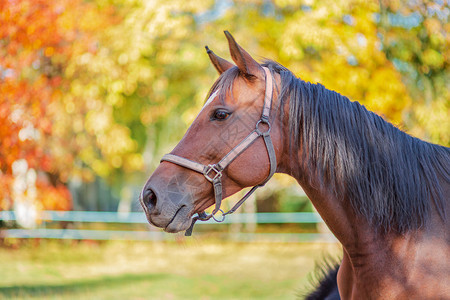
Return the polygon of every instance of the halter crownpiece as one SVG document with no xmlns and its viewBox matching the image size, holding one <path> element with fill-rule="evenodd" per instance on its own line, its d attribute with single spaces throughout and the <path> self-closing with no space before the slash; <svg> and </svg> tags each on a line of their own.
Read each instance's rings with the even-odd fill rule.
<svg viewBox="0 0 450 300">
<path fill-rule="evenodd" d="M 205 211 L 198 213 L 198 216 L 193 217 L 191 225 L 185 233 L 186 236 L 191 236 L 194 224 L 197 220 L 206 221 L 212 218 L 217 222 L 223 222 L 226 215 L 231 214 L 237 210 L 257 188 L 264 186 L 268 182 L 275 172 L 277 164 L 275 152 L 270 135 L 271 125 L 270 127 L 269 116 L 271 108 L 273 92 L 273 78 L 268 68 L 263 67 L 265 74 L 265 93 L 263 111 L 260 119 L 256 124 L 255 129 L 216 164 L 205 165 L 173 154 L 167 154 L 162 157 L 161 161 L 167 161 L 197 172 L 203 174 L 205 178 L 213 184 L 215 199 L 215 207 L 212 213 L 208 215 Z M 236 158 L 260 137 L 263 138 L 269 156 L 270 168 L 269 174 L 263 182 L 253 187 L 226 213 L 220 209 L 222 200 L 222 184 L 221 179 L 223 170 Z M 268 125 L 268 130 L 262 131 L 261 129 L 260 123 Z M 218 220 L 215 215 L 220 211 L 223 215 Z"/>
</svg>

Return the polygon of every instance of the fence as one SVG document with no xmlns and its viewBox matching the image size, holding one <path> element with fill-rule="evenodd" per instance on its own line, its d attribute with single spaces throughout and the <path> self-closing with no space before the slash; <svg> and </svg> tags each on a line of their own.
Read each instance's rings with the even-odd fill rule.
<svg viewBox="0 0 450 300">
<path fill-rule="evenodd" d="M 154 241 L 169 240 L 173 240 L 181 236 L 165 233 L 149 226 L 144 230 L 106 230 L 78 229 L 44 228 L 50 224 L 56 222 L 91 223 L 141 224 L 148 224 L 147 220 L 142 212 L 131 212 L 127 213 L 109 212 L 79 211 L 42 211 L 40 218 L 42 222 L 40 228 L 28 229 L 0 229 L 0 238 L 36 238 L 59 239 L 70 239 L 111 240 L 149 240 Z M 295 213 L 244 213 L 229 215 L 222 224 L 288 224 L 286 223 L 296 224 L 321 223 L 323 221 L 317 213 L 299 212 Z M 218 237 L 238 241 L 292 242 L 337 242 L 331 233 L 252 233 L 228 232 L 218 234 Z M 12 211 L 0 211 L 0 221 L 9 222 L 18 220 L 16 214 Z M 196 226 L 207 226 L 215 222 L 210 220 L 205 222 L 197 222 Z M 199 232 L 194 231 L 194 235 L 198 236 L 207 235 L 207 231 L 202 230 Z"/>
</svg>

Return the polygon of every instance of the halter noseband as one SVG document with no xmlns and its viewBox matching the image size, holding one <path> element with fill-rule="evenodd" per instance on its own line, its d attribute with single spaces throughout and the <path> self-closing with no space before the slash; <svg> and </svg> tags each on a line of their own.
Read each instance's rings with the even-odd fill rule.
<svg viewBox="0 0 450 300">
<path fill-rule="evenodd" d="M 194 224 L 198 220 L 205 221 L 212 218 L 217 222 L 223 222 L 226 215 L 231 214 L 237 210 L 256 189 L 265 185 L 275 173 L 277 164 L 275 152 L 270 135 L 270 128 L 269 116 L 272 102 L 273 86 L 273 78 L 268 68 L 263 67 L 265 74 L 265 93 L 263 111 L 260 119 L 256 124 L 256 128 L 243 140 L 236 146 L 216 164 L 205 165 L 173 154 L 167 154 L 162 157 L 161 161 L 167 161 L 195 171 L 204 175 L 206 179 L 213 184 L 215 199 L 215 207 L 212 213 L 208 215 L 205 211 L 198 213 L 198 216 L 193 217 L 191 225 L 186 231 L 185 236 L 191 236 Z M 221 179 L 223 170 L 237 157 L 260 137 L 263 137 L 269 157 L 270 167 L 270 173 L 263 182 L 253 187 L 226 213 L 220 209 L 222 200 L 222 184 Z M 261 131 L 260 124 L 266 124 L 269 128 L 265 131 Z M 220 211 L 222 215 L 221 219 L 217 219 L 214 215 Z"/>
</svg>

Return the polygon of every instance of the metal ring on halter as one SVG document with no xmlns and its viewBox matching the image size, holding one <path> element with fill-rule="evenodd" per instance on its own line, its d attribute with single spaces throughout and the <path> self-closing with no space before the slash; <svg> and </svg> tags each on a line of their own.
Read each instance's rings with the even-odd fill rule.
<svg viewBox="0 0 450 300">
<path fill-rule="evenodd" d="M 220 211 L 222 213 L 222 217 L 221 220 L 216 219 L 215 215 L 213 214 L 211 214 L 212 218 L 217 222 L 220 223 L 224 221 L 225 219 L 225 214 L 223 210 L 222 209 L 218 209 L 218 211 L 216 213 Z"/>
<path fill-rule="evenodd" d="M 271 127 L 270 123 L 262 119 L 260 119 L 256 124 L 256 131 L 259 135 L 268 134 L 270 133 Z M 259 129 L 259 125 L 261 122 L 267 125 L 268 127 L 267 131 L 263 132 Z"/>
</svg>

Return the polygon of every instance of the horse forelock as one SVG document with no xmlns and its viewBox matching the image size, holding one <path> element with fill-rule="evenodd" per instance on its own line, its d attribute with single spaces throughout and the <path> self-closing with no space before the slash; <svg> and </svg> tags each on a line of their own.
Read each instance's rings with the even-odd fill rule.
<svg viewBox="0 0 450 300">
<path fill-rule="evenodd" d="M 239 75 L 240 71 L 237 67 L 232 67 L 221 74 L 220 76 L 213 85 L 209 91 L 207 95 L 206 99 L 210 99 L 211 96 L 216 92 L 218 92 L 219 100 L 223 105 L 225 102 L 226 96 L 228 95 L 232 96 L 232 92 L 233 84 L 235 80 Z M 205 107 L 207 100 L 205 100 Z"/>
<path fill-rule="evenodd" d="M 339 199 L 349 199 L 354 209 L 378 228 L 403 232 L 423 227 L 430 214 L 433 200 L 440 216 L 445 219 L 445 199 L 438 179 L 439 175 L 450 182 L 450 149 L 442 146 L 431 144 L 410 136 L 356 102 L 352 102 L 347 98 L 318 84 L 309 83 L 295 77 L 288 69 L 272 61 L 266 61 L 264 65 L 272 71 L 281 74 L 281 90 L 278 98 L 282 104 L 289 102 L 288 128 L 291 154 L 301 152 L 303 156 L 300 162 L 311 174 L 310 178 L 319 178 L 321 186 L 330 185 Z"/>
</svg>

